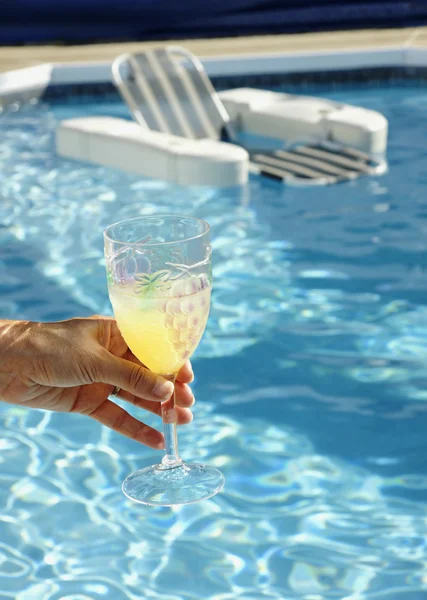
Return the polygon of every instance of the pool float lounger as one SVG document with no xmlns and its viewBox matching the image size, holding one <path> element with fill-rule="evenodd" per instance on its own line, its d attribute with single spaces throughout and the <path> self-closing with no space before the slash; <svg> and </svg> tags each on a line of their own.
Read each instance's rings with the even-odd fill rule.
<svg viewBox="0 0 427 600">
<path fill-rule="evenodd" d="M 61 156 L 120 169 L 145 176 L 181 185 L 231 186 L 245 184 L 248 178 L 248 154 L 244 149 L 234 145 L 206 138 L 193 140 L 143 128 L 135 122 L 112 117 L 84 117 L 62 121 L 56 131 L 56 143 L 57 151 Z"/>
<path fill-rule="evenodd" d="M 387 143 L 388 123 L 383 115 L 373 110 L 352 106 L 321 98 L 288 94 L 248 88 L 239 88 L 221 92 L 219 96 L 236 130 L 244 133 L 284 140 L 289 144 L 300 142 L 304 139 L 319 143 L 329 141 L 374 155 L 383 155 L 386 151 Z"/>
<path fill-rule="evenodd" d="M 133 116 L 134 123 L 112 118 L 107 122 L 94 117 L 61 122 L 57 132 L 57 148 L 61 155 L 126 169 L 144 175 L 182 184 L 227 186 L 246 183 L 249 171 L 272 177 L 294 185 L 323 185 L 356 178 L 362 175 L 383 173 L 386 169 L 385 154 L 387 139 L 387 120 L 379 113 L 322 99 L 244 88 L 217 93 L 198 58 L 181 47 L 168 46 L 135 54 L 120 55 L 113 63 L 112 70 L 114 82 Z M 242 139 L 249 134 L 253 138 L 250 147 Z M 97 146 L 90 138 L 95 136 L 99 140 Z"/>
</svg>

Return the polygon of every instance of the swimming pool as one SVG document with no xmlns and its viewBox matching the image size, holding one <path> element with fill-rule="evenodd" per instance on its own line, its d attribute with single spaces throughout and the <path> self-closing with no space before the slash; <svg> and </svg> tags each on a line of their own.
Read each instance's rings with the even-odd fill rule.
<svg viewBox="0 0 427 600">
<path fill-rule="evenodd" d="M 194 423 L 179 430 L 182 456 L 219 466 L 227 478 L 225 491 L 210 501 L 178 508 L 148 508 L 129 503 L 121 493 L 121 482 L 130 471 L 152 463 L 156 453 L 109 431 L 87 418 L 0 406 L 0 600 L 160 600 L 365 599 L 419 600 L 427 595 L 427 379 L 424 371 L 427 354 L 427 160 L 425 124 L 427 89 L 415 82 L 406 85 L 304 88 L 303 93 L 321 95 L 381 111 L 390 121 L 389 173 L 379 178 L 366 178 L 332 187 L 295 189 L 254 177 L 246 190 L 184 189 L 99 167 L 65 161 L 55 156 L 53 134 L 58 119 L 89 114 L 126 114 L 117 100 L 91 98 L 23 107 L 13 106 L 0 116 L 0 317 L 53 320 L 110 311 L 102 257 L 102 228 L 114 221 L 155 211 L 191 214 L 210 221 L 213 233 L 215 292 L 208 330 L 194 360 L 196 405 Z"/>
</svg>

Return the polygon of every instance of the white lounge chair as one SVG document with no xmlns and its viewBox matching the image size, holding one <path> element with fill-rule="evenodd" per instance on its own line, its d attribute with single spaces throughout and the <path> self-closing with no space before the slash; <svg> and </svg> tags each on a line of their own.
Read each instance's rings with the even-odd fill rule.
<svg viewBox="0 0 427 600">
<path fill-rule="evenodd" d="M 184 48 L 173 46 L 167 46 L 135 54 L 122 54 L 114 60 L 112 66 L 113 79 L 120 93 L 130 109 L 135 120 L 142 126 L 149 129 L 190 139 L 210 138 L 216 140 L 220 140 L 225 130 L 230 138 L 234 138 L 228 113 L 213 86 L 200 60 Z"/>
<path fill-rule="evenodd" d="M 326 184 L 357 177 L 364 174 L 379 173 L 385 171 L 385 161 L 374 157 L 385 152 L 387 136 L 387 120 L 377 112 L 326 100 L 246 88 L 231 90 L 217 94 L 200 60 L 182 47 L 167 46 L 133 55 L 129 54 L 121 55 L 113 63 L 113 79 L 136 121 L 143 127 L 191 139 L 209 138 L 219 140 L 223 137 L 236 144 L 242 144 L 237 133 L 241 132 L 275 139 L 278 149 L 270 152 L 251 150 L 251 170 L 292 183 Z M 292 145 L 284 151 L 283 144 Z"/>
<path fill-rule="evenodd" d="M 146 52 L 138 56 L 124 55 L 115 60 L 112 67 L 114 79 L 135 120 L 131 121 L 110 117 L 88 117 L 63 121 L 58 128 L 56 137 L 58 153 L 64 157 L 84 160 L 118 168 L 183 185 L 231 186 L 246 184 L 249 171 L 249 153 L 241 147 L 221 140 L 223 133 L 229 126 L 228 115 L 198 60 L 185 50 L 170 47 Z"/>
<path fill-rule="evenodd" d="M 116 58 L 112 66 L 113 79 L 134 119 L 133 123 L 117 119 L 103 120 L 96 117 L 63 122 L 58 131 L 58 148 L 61 155 L 89 160 L 184 184 L 232 185 L 246 183 L 249 170 L 293 184 L 321 185 L 383 172 L 386 168 L 385 160 L 375 155 L 384 154 L 387 137 L 387 120 L 378 113 L 321 99 L 244 88 L 217 93 L 199 59 L 181 47 L 167 46 L 135 54 L 124 54 Z M 269 140 L 274 150 L 265 150 L 263 145 L 246 148 L 242 133 Z"/>
</svg>

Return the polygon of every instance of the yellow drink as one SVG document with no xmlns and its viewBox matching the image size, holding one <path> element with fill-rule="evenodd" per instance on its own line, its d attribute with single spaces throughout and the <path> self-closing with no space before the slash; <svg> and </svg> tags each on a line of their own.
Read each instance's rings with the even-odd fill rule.
<svg viewBox="0 0 427 600">
<path fill-rule="evenodd" d="M 157 374 L 168 375 L 177 373 L 196 348 L 203 334 L 209 313 L 211 286 L 202 287 L 198 276 L 193 276 L 187 280 L 175 282 L 169 292 L 159 290 L 144 294 L 135 294 L 131 287 L 110 288 L 110 297 L 119 329 L 132 352 L 144 365 Z"/>
</svg>

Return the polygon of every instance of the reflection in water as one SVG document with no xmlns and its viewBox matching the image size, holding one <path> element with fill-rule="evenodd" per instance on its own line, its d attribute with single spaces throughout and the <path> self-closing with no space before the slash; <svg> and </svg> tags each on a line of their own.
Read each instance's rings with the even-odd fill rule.
<svg viewBox="0 0 427 600">
<path fill-rule="evenodd" d="M 426 477 L 385 478 L 339 459 L 318 454 L 306 436 L 289 428 L 278 427 L 265 420 L 246 420 L 245 425 L 216 413 L 212 404 L 202 402 L 196 410 L 196 424 L 181 431 L 182 446 L 192 457 L 206 459 L 222 468 L 227 478 L 227 491 L 213 500 L 190 506 L 144 510 L 123 498 L 119 487 L 126 472 L 153 459 L 148 449 L 141 449 L 136 457 L 134 443 L 76 415 L 30 413 L 21 409 L 2 410 L 2 458 L 8 468 L 2 469 L 2 561 L 0 573 L 8 591 L 14 591 L 17 598 L 60 598 L 85 594 L 90 598 L 138 598 L 141 592 L 161 598 L 225 598 L 235 590 L 245 599 L 260 591 L 269 599 L 277 594 L 344 594 L 372 592 L 386 588 L 389 582 L 420 590 L 421 579 L 407 580 L 408 574 L 424 573 L 426 524 L 424 505 L 388 494 L 388 486 L 416 489 L 427 489 Z M 80 431 L 80 423 L 85 431 L 75 438 L 74 431 Z"/>
<path fill-rule="evenodd" d="M 245 190 L 185 189 L 94 166 L 61 160 L 55 155 L 53 134 L 58 118 L 121 109 L 116 105 L 37 106 L 9 112 L 0 116 L 0 316 L 50 320 L 111 310 L 107 297 L 101 231 L 112 222 L 140 214 L 175 211 L 207 219 L 213 228 L 215 295 L 208 330 L 197 353 L 195 390 L 198 400 L 193 424 L 181 430 L 182 455 L 220 467 L 227 477 L 226 492 L 204 503 L 176 508 L 149 509 L 129 503 L 121 494 L 121 482 L 129 472 L 155 461 L 153 453 L 83 417 L 0 407 L 0 594 L 20 600 L 201 600 L 327 599 L 420 598 L 427 593 L 426 536 L 427 467 L 426 463 L 427 399 L 425 370 L 427 341 L 426 275 L 425 142 L 420 122 L 427 95 L 421 88 L 337 91 L 331 97 L 383 111 L 391 122 L 389 173 L 380 179 L 367 179 L 325 189 L 294 189 L 254 177 Z"/>
</svg>

